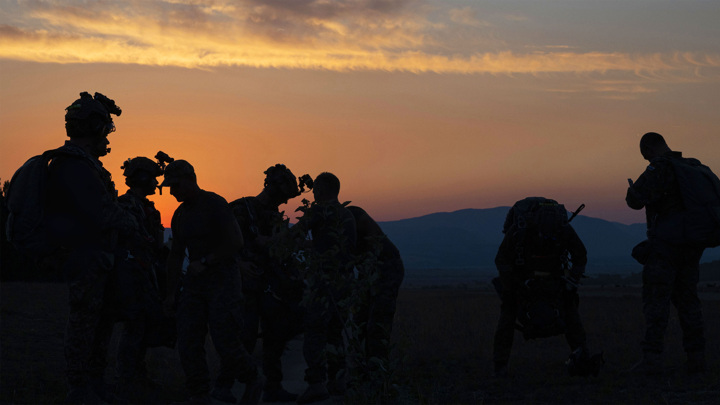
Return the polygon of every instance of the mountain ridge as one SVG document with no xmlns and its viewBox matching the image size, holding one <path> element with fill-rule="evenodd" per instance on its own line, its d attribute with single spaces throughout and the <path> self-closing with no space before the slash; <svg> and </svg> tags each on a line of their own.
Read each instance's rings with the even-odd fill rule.
<svg viewBox="0 0 720 405">
<path fill-rule="evenodd" d="M 407 269 L 463 269 L 476 268 L 482 273 L 495 273 L 494 258 L 503 236 L 502 227 L 507 213 L 510 207 L 503 206 L 494 208 L 478 209 L 471 208 L 448 212 L 441 212 L 400 220 L 378 222 L 382 229 L 396 245 L 400 251 Z M 577 215 L 571 224 L 585 244 L 588 250 L 587 274 L 611 273 L 626 274 L 641 271 L 641 266 L 630 255 L 632 248 L 645 239 L 645 224 L 640 223 L 628 225 L 593 217 Z M 707 262 L 720 259 L 720 249 L 706 249 L 702 262 Z"/>
</svg>

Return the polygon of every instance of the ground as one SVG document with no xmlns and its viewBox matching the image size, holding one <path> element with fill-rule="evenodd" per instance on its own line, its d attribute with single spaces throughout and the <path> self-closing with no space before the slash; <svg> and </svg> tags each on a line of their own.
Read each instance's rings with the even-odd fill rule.
<svg viewBox="0 0 720 405">
<path fill-rule="evenodd" d="M 525 341 L 517 334 L 510 362 L 510 376 L 502 379 L 492 378 L 492 337 L 498 312 L 498 299 L 489 289 L 422 289 L 401 291 L 393 334 L 394 357 L 398 366 L 391 382 L 395 396 L 392 402 L 407 403 L 524 404 L 528 403 L 599 404 L 621 403 L 715 404 L 720 396 L 720 348 L 716 343 L 720 337 L 720 294 L 716 290 L 702 292 L 704 316 L 706 325 L 708 371 L 703 377 L 689 377 L 684 371 L 684 356 L 677 319 L 673 314 L 667 334 L 666 373 L 659 379 L 649 379 L 627 371 L 640 357 L 640 342 L 643 327 L 639 287 L 581 288 L 581 312 L 587 331 L 591 351 L 604 353 L 606 364 L 598 377 L 568 377 L 563 363 L 570 352 L 562 337 Z M 61 403 L 66 393 L 62 344 L 67 313 L 67 289 L 63 283 L 1 283 L 0 291 L 0 403 Z M 165 403 L 184 399 L 182 371 L 174 349 L 152 349 L 148 359 L 151 377 L 163 386 L 159 401 Z M 299 393 L 306 387 L 302 379 L 304 368 L 300 338 L 291 342 L 284 358 L 287 390 Z M 208 340 L 208 356 L 212 372 L 217 373 L 218 359 Z M 114 360 L 112 352 L 106 380 L 112 384 Z M 243 386 L 236 383 L 236 394 L 241 395 Z M 336 398 L 328 402 L 343 402 Z"/>
</svg>

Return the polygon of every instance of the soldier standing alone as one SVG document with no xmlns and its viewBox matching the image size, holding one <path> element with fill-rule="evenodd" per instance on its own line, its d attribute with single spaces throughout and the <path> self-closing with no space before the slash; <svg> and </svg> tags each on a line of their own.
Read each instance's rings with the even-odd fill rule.
<svg viewBox="0 0 720 405">
<path fill-rule="evenodd" d="M 640 150 L 644 159 L 650 162 L 643 174 L 634 182 L 629 179 L 626 201 L 629 207 L 638 210 L 645 207 L 648 239 L 633 250 L 633 256 L 644 266 L 642 274 L 643 282 L 642 298 L 646 329 L 642 344 L 643 358 L 634 368 L 648 375 L 662 374 L 662 353 L 664 349 L 664 335 L 668 322 L 671 302 L 676 308 L 683 333 L 683 347 L 687 356 L 687 370 L 690 374 L 704 372 L 706 368 L 704 327 L 701 303 L 696 289 L 699 278 L 699 262 L 704 250 L 704 246 L 683 242 L 683 228 L 689 224 L 677 222 L 687 208 L 683 199 L 676 166 L 689 162 L 694 166 L 701 166 L 698 160 L 683 158 L 680 152 L 672 151 L 659 133 L 650 132 L 643 135 L 640 142 Z M 698 191 L 712 193 L 713 184 L 709 183 Z M 705 224 L 711 224 L 719 219 L 707 217 L 700 220 Z M 717 187 L 717 177 L 705 167 L 709 179 L 714 178 Z"/>
</svg>

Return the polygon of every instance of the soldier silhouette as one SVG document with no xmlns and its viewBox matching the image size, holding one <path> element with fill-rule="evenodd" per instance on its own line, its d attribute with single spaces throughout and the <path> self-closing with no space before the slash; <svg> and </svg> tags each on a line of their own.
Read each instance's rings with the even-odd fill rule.
<svg viewBox="0 0 720 405">
<path fill-rule="evenodd" d="M 172 232 L 173 240 L 167 266 L 168 272 L 168 296 L 164 305 L 170 311 L 175 305 L 175 296 L 181 280 L 182 289 L 177 295 L 178 352 L 185 374 L 190 403 L 211 403 L 209 373 L 204 345 L 208 330 L 221 360 L 222 366 L 233 378 L 246 385 L 241 403 L 258 403 L 261 396 L 264 382 L 259 374 L 253 359 L 242 344 L 243 312 L 242 282 L 239 261 L 239 254 L 243 244 L 242 234 L 226 200 L 217 194 L 203 190 L 198 186 L 194 168 L 185 160 L 175 160 L 166 167 L 162 186 L 169 186 L 171 194 L 181 203 L 172 217 Z M 186 272 L 182 273 L 186 248 L 189 262 Z"/>
</svg>

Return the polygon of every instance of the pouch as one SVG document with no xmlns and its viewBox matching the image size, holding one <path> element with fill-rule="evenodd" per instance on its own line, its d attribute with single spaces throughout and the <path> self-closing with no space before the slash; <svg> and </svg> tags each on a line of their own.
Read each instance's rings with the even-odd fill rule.
<svg viewBox="0 0 720 405">
<path fill-rule="evenodd" d="M 646 264 L 651 252 L 651 248 L 650 244 L 648 240 L 644 240 L 635 246 L 632 250 L 631 256 L 638 262 L 643 265 Z"/>
</svg>

